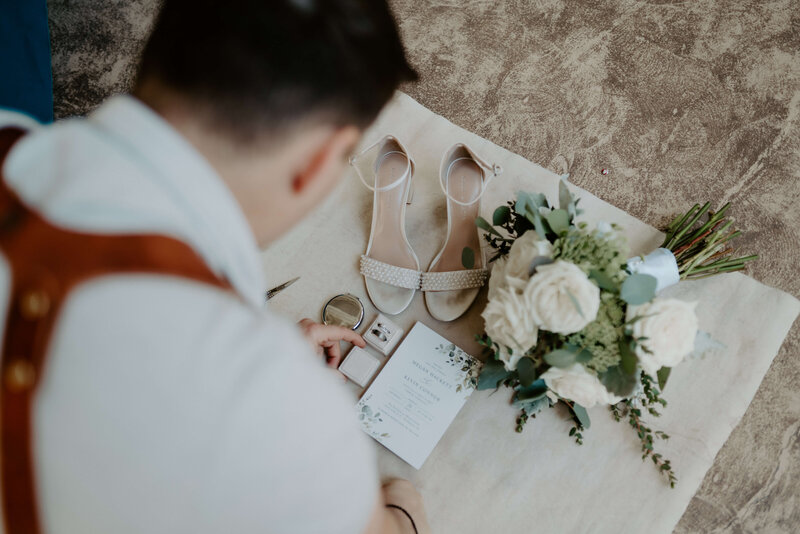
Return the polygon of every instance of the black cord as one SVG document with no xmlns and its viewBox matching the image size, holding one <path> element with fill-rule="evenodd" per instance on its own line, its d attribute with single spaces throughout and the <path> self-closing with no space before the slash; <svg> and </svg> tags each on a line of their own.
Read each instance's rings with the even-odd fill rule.
<svg viewBox="0 0 800 534">
<path fill-rule="evenodd" d="M 411 515 L 403 508 L 397 505 L 393 504 L 386 504 L 387 509 L 388 508 L 393 508 L 401 511 L 409 520 L 410 521 L 415 534 L 419 534 L 415 523 Z"/>
</svg>

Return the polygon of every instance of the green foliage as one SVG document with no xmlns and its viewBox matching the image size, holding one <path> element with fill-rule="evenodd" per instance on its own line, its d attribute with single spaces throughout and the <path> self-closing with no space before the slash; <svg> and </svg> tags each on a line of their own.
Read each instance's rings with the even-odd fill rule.
<svg viewBox="0 0 800 534">
<path fill-rule="evenodd" d="M 614 281 L 614 279 L 603 271 L 596 269 L 591 269 L 588 274 L 589 278 L 595 282 L 602 290 L 608 291 L 614 293 L 619 293 L 620 289 L 620 285 Z"/>
<path fill-rule="evenodd" d="M 548 363 L 549 365 L 560 368 L 567 368 L 576 362 L 576 353 L 565 349 L 557 349 L 544 355 L 544 361 Z"/>
<path fill-rule="evenodd" d="M 546 220 L 550 228 L 555 234 L 559 235 L 568 231 L 570 227 L 570 219 L 567 211 L 561 209 L 550 211 L 545 217 Z"/>
<path fill-rule="evenodd" d="M 464 247 L 462 251 L 462 264 L 465 269 L 473 269 L 475 264 L 475 254 L 471 247 Z"/>
<path fill-rule="evenodd" d="M 665 386 L 669 376 L 671 372 L 671 367 L 661 367 L 657 372 L 657 376 L 659 389 L 663 390 Z"/>
<path fill-rule="evenodd" d="M 624 321 L 625 315 L 624 304 L 616 295 L 606 292 L 601 292 L 601 301 L 596 319 L 581 331 L 566 337 L 567 344 L 584 347 L 592 356 L 588 362 L 583 362 L 589 368 L 599 373 L 603 372 L 608 368 L 618 365 L 621 360 L 618 343 L 624 336 Z"/>
<path fill-rule="evenodd" d="M 637 382 L 635 375 L 625 373 L 621 366 L 619 365 L 613 367 L 609 367 L 606 371 L 598 375 L 601 382 L 606 388 L 610 392 L 615 395 L 621 397 L 627 397 L 632 394 L 636 386 Z"/>
<path fill-rule="evenodd" d="M 502 237 L 500 233 L 487 221 L 480 216 L 476 218 L 475 223 L 479 228 L 485 231 L 498 237 Z"/>
<path fill-rule="evenodd" d="M 589 428 L 591 423 L 586 409 L 580 405 L 563 399 L 561 399 L 567 407 L 572 417 L 573 427 L 570 429 L 569 436 L 574 437 L 576 444 L 581 445 L 583 444 L 583 440 L 582 431 Z"/>
<path fill-rule="evenodd" d="M 502 226 L 510 221 L 511 217 L 511 210 L 509 206 L 500 206 L 496 208 L 493 214 L 493 224 L 496 226 Z"/>
<path fill-rule="evenodd" d="M 581 214 L 583 211 L 577 208 L 579 201 L 580 200 L 572 195 L 567 186 L 567 175 L 563 175 L 559 183 L 559 209 L 567 211 L 569 218 L 569 223 L 572 224 L 575 217 Z"/>
<path fill-rule="evenodd" d="M 572 412 L 580 424 L 584 429 L 590 429 L 591 423 L 587 410 L 582 406 L 574 402 L 570 407 Z"/>
<path fill-rule="evenodd" d="M 622 283 L 626 275 L 625 268 L 629 253 L 625 238 L 618 232 L 607 234 L 595 229 L 591 230 L 583 226 L 572 227 L 563 235 L 553 241 L 554 259 L 561 259 L 574 263 L 590 277 L 593 270 L 606 274 L 608 284 L 615 287 Z"/>
<path fill-rule="evenodd" d="M 625 374 L 634 375 L 637 367 L 638 359 L 634 351 L 631 347 L 631 341 L 627 338 L 619 338 L 619 347 L 621 358 L 620 367 Z"/>
<path fill-rule="evenodd" d="M 666 406 L 666 401 L 660 397 L 660 391 L 655 387 L 652 377 L 641 372 L 642 392 L 638 397 L 628 399 L 610 407 L 614 419 L 619 422 L 627 416 L 629 425 L 636 433 L 641 443 L 642 459 L 644 460 L 650 457 L 659 473 L 666 477 L 670 486 L 674 488 L 677 479 L 671 465 L 670 461 L 666 459 L 659 453 L 654 452 L 655 439 L 667 440 L 670 436 L 659 430 L 653 430 L 642 421 L 642 407 L 651 415 L 657 417 L 661 414 L 656 410 L 656 406 Z"/>
<path fill-rule="evenodd" d="M 486 230 L 486 226 L 491 226 L 483 219 L 476 219 L 476 225 L 486 231 L 484 238 L 491 248 L 497 252 L 488 260 L 492 262 L 508 253 L 512 244 L 515 239 L 533 228 L 533 226 L 524 215 L 520 215 L 514 208 L 516 203 L 508 201 L 507 205 L 498 207 L 493 214 L 493 221 L 499 229 L 493 227 L 493 231 Z M 503 234 L 508 235 L 505 238 Z"/>
<path fill-rule="evenodd" d="M 563 210 L 569 210 L 569 205 L 575 202 L 573 195 L 570 192 L 566 184 L 566 179 L 559 180 L 559 208 Z"/>
<path fill-rule="evenodd" d="M 656 293 L 657 279 L 651 275 L 636 273 L 626 278 L 621 287 L 620 296 L 624 301 L 631 305 L 640 305 L 650 301 L 654 298 Z"/>
<path fill-rule="evenodd" d="M 486 362 L 483 367 L 478 378 L 478 382 L 476 388 L 477 390 L 494 389 L 498 388 L 501 383 L 509 376 L 509 371 L 506 370 L 502 361 L 491 359 Z"/>
<path fill-rule="evenodd" d="M 541 399 L 545 396 L 548 390 L 544 380 L 538 379 L 526 387 L 519 387 L 514 394 L 514 404 L 518 406 L 522 406 Z"/>
<path fill-rule="evenodd" d="M 527 387 L 534 383 L 537 377 L 534 362 L 530 358 L 524 357 L 520 359 L 517 365 L 517 371 L 520 383 L 523 387 Z"/>
</svg>

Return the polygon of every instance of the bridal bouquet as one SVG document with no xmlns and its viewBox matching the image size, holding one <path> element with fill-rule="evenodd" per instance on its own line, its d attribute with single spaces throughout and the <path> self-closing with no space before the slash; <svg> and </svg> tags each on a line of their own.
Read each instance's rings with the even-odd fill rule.
<svg viewBox="0 0 800 534">
<path fill-rule="evenodd" d="M 660 396 L 671 369 L 695 351 L 696 343 L 707 349 L 713 342 L 699 331 L 695 303 L 657 296 L 658 291 L 681 280 L 741 269 L 753 256 L 731 259 L 730 240 L 740 235 L 725 218 L 726 207 L 711 213 L 709 204 L 697 206 L 670 224 L 663 247 L 645 257 L 630 259 L 624 235 L 616 225 L 577 223 L 578 203 L 561 180 L 558 208 L 550 205 L 543 194 L 520 192 L 516 200 L 494 210 L 492 223 L 480 218 L 476 221 L 495 253 L 488 291 L 488 303 L 483 312 L 486 333 L 477 338 L 491 356 L 479 376 L 478 390 L 505 386 L 513 389 L 512 403 L 521 410 L 516 422 L 519 433 L 527 421 L 544 408 L 561 403 L 569 409 L 574 425 L 570 433 L 580 445 L 590 421 L 587 409 L 599 405 L 608 406 L 617 422 L 626 417 L 641 441 L 643 459 L 649 457 L 673 487 L 676 479 L 669 461 L 654 451 L 654 439 L 668 439 L 666 433 L 651 430 L 642 419 L 643 410 L 656 417 L 667 402 Z"/>
</svg>

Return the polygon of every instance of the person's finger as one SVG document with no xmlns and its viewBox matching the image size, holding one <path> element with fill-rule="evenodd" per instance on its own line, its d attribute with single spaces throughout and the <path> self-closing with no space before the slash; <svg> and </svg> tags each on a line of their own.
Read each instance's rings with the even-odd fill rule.
<svg viewBox="0 0 800 534">
<path fill-rule="evenodd" d="M 348 328 L 339 326 L 325 325 L 320 330 L 321 337 L 326 341 L 337 341 L 342 340 L 363 348 L 367 345 L 361 336 Z"/>
<path fill-rule="evenodd" d="M 326 349 L 326 355 L 334 357 L 341 357 L 341 348 L 338 341 L 329 341 L 322 344 Z"/>
<path fill-rule="evenodd" d="M 341 349 L 339 345 L 339 341 L 333 341 L 325 344 L 326 350 L 326 364 L 332 367 L 337 368 L 342 358 Z"/>
<path fill-rule="evenodd" d="M 326 360 L 326 365 L 337 370 L 342 360 L 342 359 L 341 355 L 337 356 L 328 356 Z"/>
<path fill-rule="evenodd" d="M 298 320 L 298 325 L 304 330 L 309 328 L 309 326 L 316 324 L 314 321 L 308 318 L 304 318 L 299 321 Z"/>
</svg>

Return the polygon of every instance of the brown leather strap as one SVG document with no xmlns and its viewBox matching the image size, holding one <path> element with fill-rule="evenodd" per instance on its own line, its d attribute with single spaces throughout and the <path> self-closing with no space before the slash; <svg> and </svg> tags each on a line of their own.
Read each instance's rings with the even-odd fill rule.
<svg viewBox="0 0 800 534">
<path fill-rule="evenodd" d="M 0 418 L 2 422 L 2 441 L 0 445 L 0 465 L 2 481 L 2 500 L 6 534 L 37 534 L 42 531 L 37 509 L 32 444 L 32 401 L 44 372 L 49 341 L 61 308 L 71 290 L 79 284 L 97 276 L 127 273 L 148 273 L 186 278 L 226 290 L 231 290 L 230 284 L 216 276 L 189 246 L 172 238 L 156 235 L 100 235 L 75 232 L 54 226 L 26 206 L 6 184 L 2 172 L 3 162 L 11 147 L 25 132 L 18 129 L 0 129 L 0 248 L 10 265 L 11 281 L 9 307 L 0 365 Z"/>
</svg>

